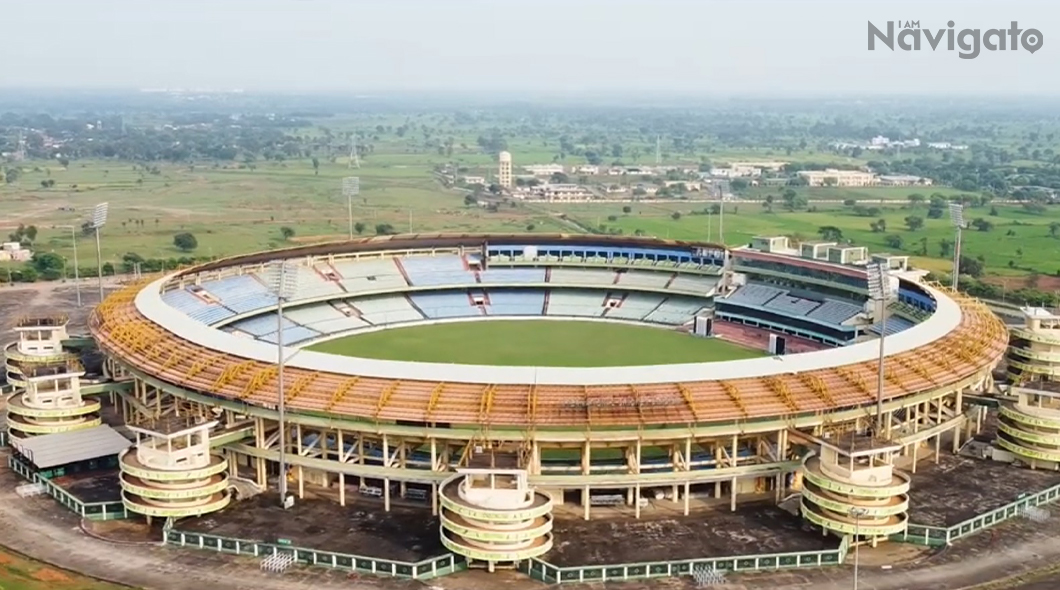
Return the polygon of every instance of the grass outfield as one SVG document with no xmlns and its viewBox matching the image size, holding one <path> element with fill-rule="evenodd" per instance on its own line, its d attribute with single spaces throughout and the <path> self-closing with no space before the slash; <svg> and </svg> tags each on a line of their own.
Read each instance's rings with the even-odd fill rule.
<svg viewBox="0 0 1060 590">
<path fill-rule="evenodd" d="M 379 359 L 447 363 L 497 365 L 591 367 L 669 364 L 722 361 L 762 357 L 767 353 L 719 340 L 698 338 L 672 330 L 604 322 L 531 320 L 474 321 L 390 329 L 328 341 L 308 348 L 315 351 Z"/>
</svg>

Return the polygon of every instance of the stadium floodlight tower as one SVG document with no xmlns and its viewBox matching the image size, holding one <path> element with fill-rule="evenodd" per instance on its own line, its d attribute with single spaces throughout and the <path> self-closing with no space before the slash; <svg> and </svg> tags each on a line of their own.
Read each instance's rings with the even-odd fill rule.
<svg viewBox="0 0 1060 590">
<path fill-rule="evenodd" d="M 57 225 L 55 229 L 68 229 L 71 231 L 71 235 L 73 247 L 74 269 L 74 276 L 77 302 L 77 306 L 81 308 L 82 304 L 81 289 L 79 277 L 79 268 L 76 233 L 77 226 L 73 225 Z"/>
<path fill-rule="evenodd" d="M 359 194 L 359 177 L 351 177 L 342 178 L 342 194 L 347 198 L 348 210 L 348 231 L 349 239 L 352 240 L 354 233 L 353 210 L 353 198 Z"/>
<path fill-rule="evenodd" d="M 877 395 L 876 434 L 882 437 L 883 417 L 883 408 L 882 410 L 885 370 L 885 343 L 887 327 L 887 308 L 889 303 L 897 294 L 897 286 L 890 275 L 890 269 L 887 262 L 881 261 L 870 264 L 866 267 L 868 291 L 871 299 L 879 305 L 880 328 Z"/>
<path fill-rule="evenodd" d="M 860 535 L 860 519 L 868 513 L 867 508 L 858 507 L 850 509 L 850 514 L 855 520 L 854 553 L 853 590 L 858 590 L 859 576 L 859 551 L 860 543 L 858 539 Z"/>
<path fill-rule="evenodd" d="M 284 367 L 285 363 L 283 331 L 283 303 L 291 297 L 295 290 L 297 282 L 297 270 L 290 261 L 281 260 L 271 263 L 265 275 L 266 282 L 271 291 L 277 298 L 277 331 L 276 335 L 277 351 L 278 412 L 279 444 L 279 489 L 281 506 L 286 507 L 287 498 L 286 449 L 288 442 L 285 419 L 285 406 Z"/>
<path fill-rule="evenodd" d="M 100 236 L 100 230 L 106 223 L 108 215 L 109 203 L 100 203 L 94 207 L 90 223 L 95 235 L 97 259 L 97 270 L 99 298 L 102 303 L 104 296 Z"/>
<path fill-rule="evenodd" d="M 949 212 L 950 218 L 955 230 L 954 254 L 951 284 L 952 289 L 956 291 L 958 287 L 959 275 L 959 267 L 961 252 L 961 246 L 962 230 L 967 226 L 963 214 L 963 205 L 959 203 L 951 203 L 949 206 Z"/>
</svg>

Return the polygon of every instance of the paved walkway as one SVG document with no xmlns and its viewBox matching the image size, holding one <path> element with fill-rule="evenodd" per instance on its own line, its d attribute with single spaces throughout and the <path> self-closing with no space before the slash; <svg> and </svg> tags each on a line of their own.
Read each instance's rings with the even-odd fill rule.
<svg viewBox="0 0 1060 590">
<path fill-rule="evenodd" d="M 256 560 L 206 551 L 155 546 L 116 546 L 84 535 L 76 517 L 48 497 L 21 499 L 12 490 L 21 481 L 5 467 L 0 468 L 0 530 L 8 531 L 1 542 L 9 548 L 50 564 L 103 579 L 151 590 L 184 590 L 188 588 L 210 588 L 234 590 L 291 590 L 317 588 L 343 588 L 351 590 L 421 588 L 419 583 L 367 577 L 352 578 L 342 572 L 321 568 L 295 568 L 282 575 L 261 573 Z M 1055 566 L 1060 557 L 1060 531 L 1055 518 L 1040 525 L 1021 519 L 962 541 L 954 547 L 934 552 L 919 552 L 906 546 L 891 545 L 862 551 L 860 583 L 861 590 L 967 590 L 985 582 Z M 731 576 L 728 584 L 717 590 L 849 590 L 852 584 L 852 566 Z M 544 587 L 515 572 L 496 573 L 469 572 L 430 581 L 428 585 L 454 590 L 476 590 L 487 587 L 518 590 Z M 691 579 L 678 579 L 606 584 L 607 588 L 624 589 L 692 588 Z M 1029 588 L 1057 588 L 1060 584 L 1039 579 Z M 0 454 L 0 461 L 6 464 L 6 454 Z M 1006 584 L 990 589 L 1013 588 Z"/>
</svg>

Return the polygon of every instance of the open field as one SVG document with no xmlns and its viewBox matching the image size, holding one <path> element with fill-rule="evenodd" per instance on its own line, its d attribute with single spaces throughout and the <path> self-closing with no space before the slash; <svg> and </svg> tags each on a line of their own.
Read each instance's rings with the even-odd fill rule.
<svg viewBox="0 0 1060 590">
<path fill-rule="evenodd" d="M 724 240 L 729 246 L 747 244 L 752 237 L 762 235 L 785 235 L 808 239 L 819 239 L 818 231 L 821 226 L 833 226 L 842 230 L 843 238 L 876 252 L 888 252 L 912 256 L 919 267 L 948 273 L 951 266 L 950 256 L 942 256 L 940 241 L 954 239 L 954 232 L 949 219 L 926 219 L 927 208 L 904 205 L 882 206 L 878 217 L 860 217 L 842 205 L 818 206 L 816 211 L 785 212 L 775 205 L 773 212 L 767 212 L 759 203 L 742 203 L 726 205 L 724 221 Z M 1031 268 L 1044 275 L 1060 272 L 1060 235 L 1050 236 L 1050 223 L 1060 221 L 1060 208 L 1050 206 L 1044 214 L 1036 214 L 1014 205 L 995 205 L 997 216 L 990 216 L 991 206 L 965 209 L 966 220 L 982 218 L 994 224 L 993 230 L 982 232 L 971 228 L 963 232 L 962 253 L 971 258 L 984 257 L 986 272 L 1005 276 L 1026 275 Z M 718 217 L 690 213 L 704 210 L 705 204 L 609 204 L 548 205 L 550 209 L 562 213 L 584 225 L 594 227 L 603 226 L 620 229 L 626 234 L 635 234 L 638 230 L 648 235 L 678 239 L 718 239 Z M 924 227 L 913 232 L 907 228 L 904 221 L 909 215 L 924 218 Z M 869 224 L 879 219 L 886 220 L 886 231 L 877 233 L 871 231 Z M 889 235 L 899 235 L 902 241 L 901 249 L 890 247 L 886 240 Z M 925 239 L 927 246 L 927 257 L 919 255 Z M 631 213 L 623 213 L 623 206 L 631 206 Z M 682 214 L 676 221 L 672 217 L 675 212 Z"/>
<path fill-rule="evenodd" d="M 354 204 L 354 220 L 364 224 L 363 235 L 373 235 L 377 224 L 390 224 L 394 231 L 509 232 L 574 232 L 589 228 L 685 239 L 718 239 L 716 216 L 691 215 L 706 208 L 705 203 L 631 204 L 614 203 L 574 204 L 537 203 L 489 210 L 464 204 L 464 192 L 443 188 L 433 177 L 432 166 L 445 160 L 440 155 L 421 153 L 382 153 L 365 159 L 361 169 L 350 169 L 342 162 L 322 162 L 316 175 L 309 160 L 226 165 L 159 165 L 156 173 L 123 161 L 76 161 L 67 170 L 54 162 L 27 163 L 19 183 L 0 186 L 0 236 L 6 237 L 19 223 L 36 225 L 40 231 L 34 248 L 74 259 L 70 230 L 54 226 L 80 224 L 95 203 L 110 202 L 110 218 L 100 241 L 103 261 L 118 264 L 125 253 L 134 252 L 145 258 L 179 259 L 184 256 L 218 257 L 309 242 L 342 239 L 347 235 L 347 203 L 341 195 L 341 177 L 354 174 L 361 178 L 361 193 Z M 809 211 L 783 212 L 778 199 L 771 213 L 758 203 L 729 204 L 725 212 L 725 241 L 730 245 L 745 244 L 754 235 L 779 234 L 815 239 L 821 226 L 832 225 L 842 230 L 844 238 L 872 250 L 911 255 L 919 267 L 948 272 L 950 256 L 942 254 L 940 242 L 954 237 L 948 219 L 926 219 L 927 206 L 912 208 L 906 200 L 909 193 L 955 195 L 961 192 L 942 187 L 869 188 L 865 189 L 819 188 L 796 189 L 814 202 Z M 1060 239 L 1050 236 L 1049 224 L 1060 221 L 1060 208 L 1052 207 L 1037 215 L 1012 204 L 996 204 L 997 216 L 990 216 L 991 206 L 967 210 L 966 217 L 988 219 L 995 227 L 989 232 L 970 230 L 964 233 L 964 254 L 984 258 L 987 273 L 1007 277 L 1026 277 L 1032 270 L 1044 276 L 1060 272 Z M 92 236 L 77 236 L 80 268 L 94 269 L 96 260 Z M 879 201 L 879 216 L 856 217 L 842 200 Z M 199 240 L 196 250 L 184 253 L 173 245 L 174 234 L 190 231 Z M 925 218 L 924 228 L 908 231 L 903 220 L 911 214 Z M 480 165 L 492 166 L 489 155 L 462 155 L 456 158 Z M 780 193 L 781 188 L 755 187 L 748 197 Z M 886 220 L 886 232 L 873 233 L 868 226 L 879 218 Z M 280 227 L 290 227 L 296 234 L 288 241 L 282 237 Z M 889 235 L 901 236 L 901 248 L 887 245 Z M 56 180 L 55 188 L 40 188 L 40 180 Z M 561 219 L 563 213 L 579 225 Z M 926 239 L 927 255 L 921 255 Z"/>
<path fill-rule="evenodd" d="M 0 549 L 0 587 L 4 590 L 122 590 L 130 587 L 109 584 L 88 578 L 34 561 L 19 554 Z"/>
<path fill-rule="evenodd" d="M 309 347 L 315 351 L 380 359 L 448 363 L 499 365 L 589 367 L 668 364 L 719 361 L 761 357 L 764 353 L 716 339 L 697 338 L 672 330 L 624 324 L 580 321 L 509 320 L 505 321 L 474 321 L 390 329 L 328 341 Z"/>
</svg>

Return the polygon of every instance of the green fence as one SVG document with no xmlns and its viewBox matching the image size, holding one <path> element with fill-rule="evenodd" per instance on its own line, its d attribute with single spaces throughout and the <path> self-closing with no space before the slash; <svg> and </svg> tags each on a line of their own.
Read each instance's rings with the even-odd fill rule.
<svg viewBox="0 0 1060 590">
<path fill-rule="evenodd" d="M 86 503 L 81 501 L 50 480 L 47 476 L 34 470 L 11 454 L 8 458 L 8 465 L 12 471 L 32 483 L 42 485 L 46 493 L 65 507 L 86 519 L 99 521 L 123 519 L 128 518 L 129 515 L 122 502 L 104 502 Z"/>
<path fill-rule="evenodd" d="M 730 572 L 743 572 L 797 568 L 817 567 L 842 564 L 849 548 L 849 540 L 845 536 L 837 549 L 811 552 L 801 552 L 686 560 L 611 565 L 559 567 L 538 559 L 532 559 L 522 563 L 519 569 L 536 580 L 551 584 L 602 582 L 649 578 L 660 578 L 692 575 L 695 569 L 712 569 Z"/>
<path fill-rule="evenodd" d="M 1026 495 L 1000 508 L 981 514 L 950 527 L 939 527 L 910 523 L 905 533 L 892 536 L 890 540 L 934 546 L 951 544 L 955 541 L 1019 516 L 1024 509 L 1054 502 L 1060 497 L 1060 484 L 1036 493 Z"/>
<path fill-rule="evenodd" d="M 246 556 L 263 557 L 282 552 L 291 554 L 298 563 L 348 570 L 359 573 L 409 579 L 424 580 L 466 569 L 467 565 L 463 558 L 449 554 L 413 563 L 352 555 L 291 546 L 282 542 L 270 543 L 230 538 L 194 532 L 181 531 L 169 528 L 164 530 L 164 542 L 170 545 L 203 549 Z"/>
</svg>

